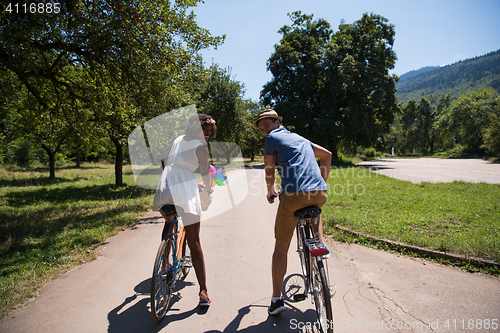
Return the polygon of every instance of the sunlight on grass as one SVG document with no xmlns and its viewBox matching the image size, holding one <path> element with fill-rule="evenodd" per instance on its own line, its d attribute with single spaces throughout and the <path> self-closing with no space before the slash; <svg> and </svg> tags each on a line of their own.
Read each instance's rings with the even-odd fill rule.
<svg viewBox="0 0 500 333">
<path fill-rule="evenodd" d="M 33 171 L 2 170 L 0 178 L 0 236 L 0 255 L 2 259 L 0 263 L 0 304 L 2 317 L 15 306 L 33 296 L 37 289 L 45 282 L 78 264 L 96 258 L 96 248 L 110 236 L 129 226 L 151 208 L 154 191 L 142 189 L 136 186 L 129 165 L 124 168 L 124 186 L 114 185 L 114 166 L 109 164 L 84 164 L 81 169 L 69 167 L 57 170 L 56 179 L 49 179 L 45 170 Z"/>
<path fill-rule="evenodd" d="M 390 178 L 373 172 L 370 170 L 353 167 L 332 170 L 329 180 L 329 199 L 324 208 L 325 221 L 331 227 L 337 224 L 359 232 L 404 243 L 452 253 L 456 253 L 500 261 L 500 184 L 454 182 L 433 184 L 429 183 L 415 184 Z"/>
</svg>

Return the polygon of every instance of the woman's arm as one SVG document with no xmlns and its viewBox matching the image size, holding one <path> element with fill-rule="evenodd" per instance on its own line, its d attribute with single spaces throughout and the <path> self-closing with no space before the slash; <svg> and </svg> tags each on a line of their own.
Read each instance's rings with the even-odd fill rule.
<svg viewBox="0 0 500 333">
<path fill-rule="evenodd" d="M 195 152 L 198 159 L 199 164 L 200 168 L 200 172 L 202 177 L 203 182 L 205 186 L 205 190 L 210 191 L 212 191 L 211 184 L 210 185 L 209 166 L 208 159 L 209 155 L 207 147 L 201 145 L 197 147 Z"/>
</svg>

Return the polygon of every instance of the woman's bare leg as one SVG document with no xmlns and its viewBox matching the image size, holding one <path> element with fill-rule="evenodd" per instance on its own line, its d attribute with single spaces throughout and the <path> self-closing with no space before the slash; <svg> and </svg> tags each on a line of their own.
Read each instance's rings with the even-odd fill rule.
<svg viewBox="0 0 500 333">
<path fill-rule="evenodd" d="M 200 227 L 199 216 L 189 214 L 185 214 L 183 217 L 184 223 L 189 225 L 185 226 L 186 234 L 186 238 L 191 252 L 191 256 L 192 262 L 197 278 L 200 288 L 200 292 L 207 292 L 206 279 L 206 273 L 205 266 L 204 257 L 201 245 L 200 236 Z"/>
<path fill-rule="evenodd" d="M 167 215 L 160 209 L 159 211 L 162 216 L 165 220 L 164 229 L 163 227 L 162 236 L 162 241 L 168 234 L 168 232 L 171 224 L 173 220 L 173 215 Z"/>
</svg>

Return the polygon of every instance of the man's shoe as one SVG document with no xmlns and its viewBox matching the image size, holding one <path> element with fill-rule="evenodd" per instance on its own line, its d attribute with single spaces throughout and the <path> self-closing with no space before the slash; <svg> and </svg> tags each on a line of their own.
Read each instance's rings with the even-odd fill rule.
<svg viewBox="0 0 500 333">
<path fill-rule="evenodd" d="M 276 315 L 286 310 L 287 310 L 282 299 L 280 299 L 275 302 L 272 302 L 271 300 L 271 304 L 268 308 L 268 313 L 271 315 Z"/>
</svg>

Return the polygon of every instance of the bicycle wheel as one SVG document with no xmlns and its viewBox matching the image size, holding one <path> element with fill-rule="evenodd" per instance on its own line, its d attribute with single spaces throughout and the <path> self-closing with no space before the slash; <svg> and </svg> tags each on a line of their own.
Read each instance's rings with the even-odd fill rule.
<svg viewBox="0 0 500 333">
<path fill-rule="evenodd" d="M 322 260 L 318 258 L 313 261 L 312 286 L 314 301 L 321 330 L 325 333 L 333 333 L 333 315 L 331 303 L 330 291 L 326 271 Z"/>
<path fill-rule="evenodd" d="M 182 269 L 183 277 L 185 278 L 188 274 L 192 266 L 191 255 L 190 250 L 187 243 L 187 239 L 185 237 L 184 240 L 182 250 Z"/>
<path fill-rule="evenodd" d="M 170 235 L 162 241 L 158 250 L 153 270 L 150 299 L 151 306 L 151 310 L 153 317 L 156 322 L 160 322 L 164 317 L 168 309 L 172 294 L 173 288 L 173 265 L 175 256 L 173 240 Z"/>
<path fill-rule="evenodd" d="M 283 300 L 290 302 L 296 302 L 300 301 L 304 299 L 307 292 L 306 292 L 304 276 L 301 274 L 294 274 L 290 275 L 283 281 L 282 290 Z"/>
</svg>

